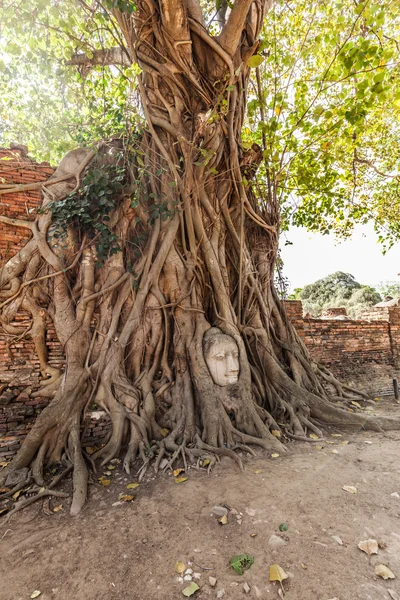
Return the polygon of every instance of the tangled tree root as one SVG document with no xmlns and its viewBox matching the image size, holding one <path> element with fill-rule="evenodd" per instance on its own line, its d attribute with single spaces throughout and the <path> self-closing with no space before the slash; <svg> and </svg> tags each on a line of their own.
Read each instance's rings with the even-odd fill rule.
<svg viewBox="0 0 400 600">
<path fill-rule="evenodd" d="M 46 484 L 46 467 L 65 461 L 72 466 L 73 495 L 71 513 L 78 515 L 87 497 L 89 470 L 122 455 L 124 470 L 142 480 L 150 467 L 159 472 L 164 458 L 171 469 L 177 464 L 213 467 L 222 457 L 229 457 L 242 469 L 241 453 L 285 451 L 284 440 L 307 440 L 310 432 L 322 437 L 323 423 L 381 430 L 400 427 L 399 420 L 367 417 L 346 411 L 346 402 L 359 393 L 337 381 L 327 369 L 314 363 L 289 321 L 272 285 L 279 238 L 278 178 L 267 170 L 258 183 L 254 178 L 264 153 L 256 144 L 245 150 L 241 136 L 250 70 L 248 58 L 258 49 L 258 39 L 268 2 L 236 2 L 220 36 L 209 36 L 197 2 L 139 0 L 133 15 L 112 8 L 112 16 L 125 39 L 127 57 L 142 68 L 139 87 L 147 129 L 93 148 L 74 150 L 65 157 L 50 180 L 42 184 L 43 202 L 34 222 L 0 216 L 0 221 L 9 227 L 23 227 L 32 233 L 29 242 L 3 265 L 0 271 L 0 325 L 6 334 L 32 338 L 44 380 L 35 395 L 51 399 L 47 408 L 40 414 L 12 463 L 0 475 L 2 486 L 10 473 L 27 468 L 36 496 L 19 501 L 9 516 L 31 503 L 54 494 L 55 480 Z M 103 447 L 90 458 L 82 447 L 82 430 L 93 403 L 107 412 L 113 428 Z M 229 342 L 231 355 L 215 355 L 231 378 L 216 381 L 206 355 L 207 338 L 215 327 Z M 65 352 L 64 373 L 51 366 L 47 351 L 46 332 L 51 323 Z M 19 331 L 14 318 L 21 309 L 30 316 L 29 330 Z M 0 195 L 22 190 L 17 187 L 0 189 Z"/>
</svg>

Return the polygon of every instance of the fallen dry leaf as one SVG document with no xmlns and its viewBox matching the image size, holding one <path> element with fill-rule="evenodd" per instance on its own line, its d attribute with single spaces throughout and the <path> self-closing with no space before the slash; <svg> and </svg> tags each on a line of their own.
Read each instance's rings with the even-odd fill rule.
<svg viewBox="0 0 400 600">
<path fill-rule="evenodd" d="M 228 523 L 228 519 L 227 515 L 224 515 L 219 519 L 218 520 L 221 525 L 226 525 Z"/>
<path fill-rule="evenodd" d="M 106 486 L 110 485 L 111 481 L 110 479 L 107 479 L 103 477 L 100 477 L 98 480 L 101 485 Z"/>
<path fill-rule="evenodd" d="M 258 474 L 262 473 L 262 470 L 258 469 L 254 469 L 256 470 L 252 471 L 256 474 Z"/>
<path fill-rule="evenodd" d="M 117 467 L 114 465 L 109 465 L 108 468 L 109 470 L 113 470 Z"/>
<path fill-rule="evenodd" d="M 333 433 L 332 432 L 331 437 L 342 437 L 342 434 Z"/>
<path fill-rule="evenodd" d="M 353 494 L 357 494 L 358 492 L 357 488 L 353 486 L 349 486 L 345 485 L 342 489 L 347 492 Z"/>
<path fill-rule="evenodd" d="M 359 403 L 355 401 L 351 401 L 351 403 L 353 406 L 357 406 L 356 407 L 361 409 L 362 407 Z"/>
<path fill-rule="evenodd" d="M 278 453 L 272 453 L 271 456 L 272 458 L 276 458 L 280 456 L 280 454 Z"/>
<path fill-rule="evenodd" d="M 179 561 L 175 563 L 175 567 L 174 567 L 176 572 L 180 574 L 184 573 L 185 569 L 186 571 L 186 567 L 185 563 Z"/>
<path fill-rule="evenodd" d="M 86 452 L 91 455 L 92 454 L 96 452 L 98 449 L 99 451 L 99 447 L 93 446 L 95 447 L 86 447 Z"/>
<path fill-rule="evenodd" d="M 10 490 L 10 488 L 4 487 L 2 488 L 0 488 L 0 492 L 1 494 L 4 493 L 8 493 Z"/>
<path fill-rule="evenodd" d="M 173 471 L 173 475 L 174 477 L 178 477 L 180 474 L 180 473 L 184 472 L 184 468 L 179 468 Z"/>
<path fill-rule="evenodd" d="M 271 430 L 271 433 L 273 436 L 278 438 L 281 437 L 281 432 L 278 430 Z"/>
<path fill-rule="evenodd" d="M 205 467 L 209 465 L 211 461 L 209 460 L 211 459 L 206 459 L 202 461 L 202 466 Z"/>
<path fill-rule="evenodd" d="M 339 454 L 338 450 L 334 449 L 330 452 L 334 454 Z"/>
<path fill-rule="evenodd" d="M 375 574 L 384 579 L 394 579 L 395 577 L 394 573 L 385 565 L 382 564 L 375 566 Z"/>
<path fill-rule="evenodd" d="M 17 500 L 20 495 L 22 492 L 22 490 L 20 490 L 16 492 L 12 495 L 12 498 L 15 500 Z"/>
<path fill-rule="evenodd" d="M 343 445 L 348 445 L 349 443 L 349 441 L 347 440 L 343 441 L 341 441 L 340 444 Z"/>
<path fill-rule="evenodd" d="M 162 428 L 160 431 L 161 435 L 165 438 L 169 433 L 169 430 L 166 428 Z"/>
<path fill-rule="evenodd" d="M 371 539 L 367 539 L 369 540 L 360 541 L 358 545 L 358 548 L 370 556 L 373 554 L 378 554 L 378 544 L 377 540 Z"/>
<path fill-rule="evenodd" d="M 310 440 L 311 439 L 317 440 L 321 438 L 320 437 L 314 433 L 311 433 L 309 436 Z"/>
<path fill-rule="evenodd" d="M 179 478 L 175 478 L 175 483 L 179 484 L 180 483 L 184 482 L 189 478 L 185 477 L 177 477 Z"/>
<path fill-rule="evenodd" d="M 61 510 L 62 510 L 63 506 L 63 504 L 59 504 L 61 505 L 58 505 L 53 508 L 53 512 L 57 513 L 58 512 Z"/>
<path fill-rule="evenodd" d="M 130 495 L 122 493 L 118 495 L 118 500 L 122 500 L 124 502 L 129 502 L 133 500 L 134 500 L 135 497 L 132 495 Z"/>
<path fill-rule="evenodd" d="M 317 445 L 314 447 L 318 450 L 322 450 L 323 448 L 323 446 L 321 445 Z"/>
<path fill-rule="evenodd" d="M 137 483 L 129 483 L 131 484 L 127 484 L 126 487 L 128 489 L 136 489 L 141 484 Z"/>
<path fill-rule="evenodd" d="M 41 591 L 37 590 L 36 590 L 31 594 L 30 598 L 33 599 L 39 597 L 41 595 Z"/>
<path fill-rule="evenodd" d="M 288 576 L 284 570 L 280 565 L 276 564 L 274 564 L 270 566 L 269 575 L 269 580 L 272 581 L 278 581 L 282 583 L 282 581 L 288 578 Z"/>
</svg>

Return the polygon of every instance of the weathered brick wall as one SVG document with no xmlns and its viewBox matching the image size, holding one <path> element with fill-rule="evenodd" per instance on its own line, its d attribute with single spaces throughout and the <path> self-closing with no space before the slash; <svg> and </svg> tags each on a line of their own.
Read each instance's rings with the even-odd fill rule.
<svg viewBox="0 0 400 600">
<path fill-rule="evenodd" d="M 29 338 L 17 339 L 0 328 L 0 460 L 8 457 L 16 451 L 37 416 L 48 403 L 48 399 L 33 397 L 34 392 L 38 389 L 40 380 L 40 370 L 33 343 Z M 28 157 L 26 148 L 19 146 L 9 149 L 0 149 L 0 184 L 29 184 L 47 180 L 54 171 L 48 163 L 37 163 Z M 30 190 L 0 196 L 0 214 L 25 220 L 34 219 L 37 207 L 40 200 L 40 190 Z M 24 245 L 31 235 L 26 229 L 12 227 L 0 222 L 0 267 Z M 102 413 L 96 412 L 95 417 L 89 421 L 87 428 L 87 445 L 95 445 L 109 429 L 109 421 Z M 55 334 L 54 328 L 50 326 L 47 332 L 47 344 L 50 364 L 55 367 L 62 367 L 64 363 L 64 355 L 63 350 Z M 20 311 L 12 325 L 27 329 L 29 325 L 29 315 Z"/>
<path fill-rule="evenodd" d="M 305 335 L 304 340 L 313 357 L 320 362 L 329 366 L 340 366 L 348 363 L 352 364 L 368 362 L 375 362 L 389 364 L 393 363 L 389 332 L 389 323 L 384 321 L 378 322 L 326 319 L 305 319 L 304 324 Z"/>
<path fill-rule="evenodd" d="M 292 300 L 290 301 L 284 301 L 285 310 L 288 317 L 298 333 L 300 337 L 304 338 L 304 323 L 302 301 Z"/>
<path fill-rule="evenodd" d="M 392 307 L 372 308 L 364 312 L 361 319 L 357 320 L 346 319 L 330 318 L 312 319 L 307 317 L 300 320 L 299 315 L 299 301 L 286 301 L 287 312 L 294 326 L 300 333 L 312 357 L 326 366 L 338 377 L 347 381 L 352 385 L 375 395 L 389 394 L 393 392 L 392 377 L 400 377 L 400 307 Z"/>
</svg>

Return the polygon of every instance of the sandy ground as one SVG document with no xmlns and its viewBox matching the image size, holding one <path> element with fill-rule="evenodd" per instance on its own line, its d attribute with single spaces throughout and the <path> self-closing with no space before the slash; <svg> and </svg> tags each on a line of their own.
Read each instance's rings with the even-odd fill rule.
<svg viewBox="0 0 400 600">
<path fill-rule="evenodd" d="M 79 517 L 71 518 L 68 513 L 68 501 L 63 500 L 63 509 L 46 516 L 38 503 L 29 507 L 0 528 L 0 600 L 26 600 L 36 590 L 41 591 L 40 600 L 172 600 L 184 598 L 182 591 L 188 584 L 179 582 L 174 567 L 179 560 L 201 575 L 196 581 L 200 588 L 192 598 L 203 600 L 221 597 L 225 600 L 244 598 L 279 599 L 279 584 L 269 582 L 269 566 L 277 562 L 290 577 L 283 583 L 286 600 L 380 600 L 400 597 L 400 432 L 392 432 L 386 435 L 361 431 L 336 437 L 330 429 L 323 444 L 294 443 L 285 454 L 275 458 L 266 455 L 246 460 L 243 473 L 227 458 L 209 475 L 190 468 L 187 481 L 177 484 L 172 475 L 164 474 L 149 479 L 134 490 L 126 490 L 126 485 L 135 479 L 122 474 L 119 465 L 112 473 L 110 486 L 91 485 L 89 503 Z M 254 564 L 240 577 L 229 565 L 230 557 L 243 553 L 254 555 Z M 370 558 L 357 547 L 359 541 L 374 537 L 384 548 Z M 225 505 L 236 510 L 229 513 L 227 525 L 221 525 L 212 513 L 213 505 Z M 386 564 L 397 578 L 385 581 L 376 576 L 374 570 L 377 564 Z M 115 504 L 121 492 L 136 494 L 132 502 Z M 285 543 L 277 547 L 271 546 L 270 535 L 279 536 Z M 344 485 L 357 487 L 357 495 L 342 489 Z M 218 580 L 214 589 L 209 584 L 210 575 Z M 289 525 L 286 533 L 278 531 L 281 523 Z M 50 508 L 60 505 L 60 499 L 53 499 Z M 391 413 L 400 415 L 400 407 L 393 407 Z M 251 590 L 246 594 L 243 586 L 246 581 Z"/>
</svg>

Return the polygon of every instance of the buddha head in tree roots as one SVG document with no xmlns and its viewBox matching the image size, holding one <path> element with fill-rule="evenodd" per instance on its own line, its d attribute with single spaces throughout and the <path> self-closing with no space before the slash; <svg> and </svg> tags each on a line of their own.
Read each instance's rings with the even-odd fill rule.
<svg viewBox="0 0 400 600">
<path fill-rule="evenodd" d="M 239 352 L 237 344 L 231 336 L 224 334 L 219 328 L 210 328 L 205 334 L 203 340 L 203 351 L 205 360 L 211 376 L 215 384 L 224 387 L 238 382 L 239 374 Z"/>
</svg>

